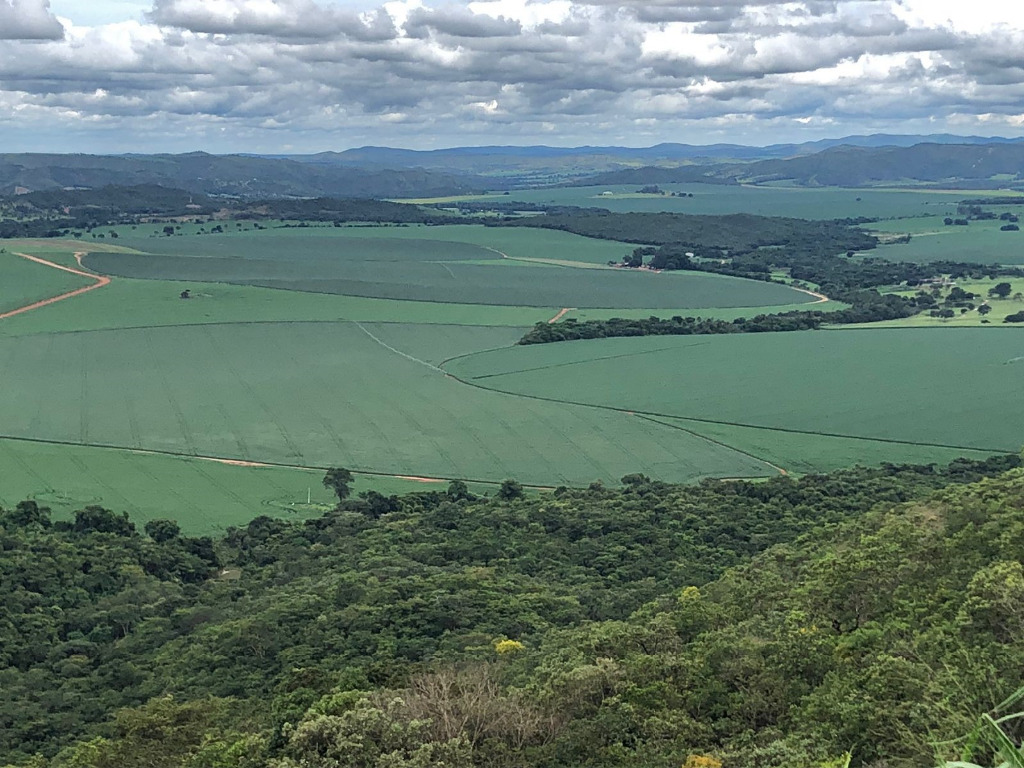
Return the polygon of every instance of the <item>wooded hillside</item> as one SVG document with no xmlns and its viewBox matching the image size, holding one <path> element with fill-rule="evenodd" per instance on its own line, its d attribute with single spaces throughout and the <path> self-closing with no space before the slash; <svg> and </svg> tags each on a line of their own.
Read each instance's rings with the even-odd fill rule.
<svg viewBox="0 0 1024 768">
<path fill-rule="evenodd" d="M 152 522 L 139 532 L 126 517 L 93 507 L 60 522 L 30 501 L 0 514 L 0 739 L 0 761 L 23 766 L 551 766 L 818 766 L 851 750 L 855 766 L 927 766 L 936 756 L 935 742 L 968 732 L 976 716 L 1019 685 L 1024 671 L 1024 479 L 1017 456 L 980 462 L 960 461 L 947 468 L 889 466 L 760 483 L 721 482 L 671 487 L 634 474 L 618 489 L 594 487 L 524 498 L 515 483 L 503 486 L 502 498 L 473 499 L 460 482 L 445 491 L 389 498 L 371 492 L 318 519 L 295 523 L 262 517 L 217 539 L 182 537 L 173 522 Z"/>
</svg>

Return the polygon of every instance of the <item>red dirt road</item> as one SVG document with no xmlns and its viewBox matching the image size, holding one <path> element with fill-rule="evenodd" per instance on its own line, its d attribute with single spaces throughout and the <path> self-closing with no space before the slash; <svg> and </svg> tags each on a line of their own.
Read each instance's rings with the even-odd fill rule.
<svg viewBox="0 0 1024 768">
<path fill-rule="evenodd" d="M 14 255 L 49 267 L 94 280 L 94 283 L 59 295 L 35 302 L 4 313 L 0 314 L 0 320 L 5 319 L 67 299 L 72 298 L 93 290 L 107 285 L 111 282 L 109 277 L 94 274 L 68 267 L 28 254 L 14 252 Z M 80 266 L 83 253 L 74 253 L 76 261 Z"/>
</svg>

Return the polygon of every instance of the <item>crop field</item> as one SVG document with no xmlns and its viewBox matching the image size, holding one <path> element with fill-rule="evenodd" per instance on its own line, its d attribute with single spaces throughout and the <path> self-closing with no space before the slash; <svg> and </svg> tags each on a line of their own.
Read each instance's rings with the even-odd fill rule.
<svg viewBox="0 0 1024 768">
<path fill-rule="evenodd" d="M 76 510 L 93 503 L 128 511 L 138 526 L 152 519 L 175 519 L 191 534 L 211 534 L 232 525 L 243 526 L 259 513 L 298 519 L 320 515 L 334 506 L 334 495 L 322 486 L 322 470 L 285 467 L 248 467 L 207 460 L 83 446 L 55 445 L 28 441 L 0 439 L 0 477 L 4 478 L 0 506 L 11 508 L 21 500 L 30 498 L 53 509 L 56 517 L 68 517 Z M 433 489 L 437 485 L 410 479 L 357 475 L 352 487 L 355 493 L 370 489 L 387 494 Z M 470 489 L 482 493 L 490 489 L 475 483 Z"/>
<path fill-rule="evenodd" d="M 864 254 L 894 261 L 907 261 L 924 262 L 945 260 L 985 264 L 1002 264 L 1009 265 L 1024 264 L 1024 234 L 1020 231 L 1001 232 L 999 227 L 1007 222 L 998 220 L 972 221 L 969 226 L 944 226 L 942 218 L 927 217 L 874 224 L 864 227 L 869 230 L 896 234 L 911 234 L 911 242 L 884 245 Z"/>
<path fill-rule="evenodd" d="M 62 271 L 43 267 L 18 256 L 9 251 L 0 253 L 0 315 L 18 307 L 90 284 L 90 280 Z"/>
<path fill-rule="evenodd" d="M 326 254 L 363 259 L 388 260 L 380 256 L 389 253 L 401 261 L 416 260 L 421 252 L 436 260 L 454 260 L 446 253 L 456 253 L 466 259 L 480 258 L 493 259 L 504 254 L 511 258 L 545 258 L 601 264 L 620 259 L 636 245 L 591 238 L 564 232 L 511 227 L 487 227 L 479 225 L 356 225 L 339 227 L 319 225 L 285 227 L 283 222 L 268 223 L 260 230 L 227 228 L 223 234 L 196 236 L 201 226 L 183 225 L 178 236 L 165 237 L 158 226 L 118 229 L 121 233 L 118 243 L 144 252 L 171 255 L 213 255 L 279 259 L 288 254 Z M 401 243 L 411 240 L 417 242 L 412 248 Z M 301 249 L 295 250 L 296 238 L 300 238 Z"/>
<path fill-rule="evenodd" d="M 491 196 L 458 198 L 466 200 L 513 202 L 607 208 L 615 212 L 670 212 L 700 214 L 748 213 L 761 215 L 821 219 L 856 217 L 883 218 L 937 215 L 941 217 L 954 215 L 958 201 L 967 198 L 992 196 L 992 192 L 974 192 L 967 190 L 801 188 L 797 187 L 697 184 L 658 184 L 663 191 L 688 195 L 684 197 L 636 193 L 642 185 L 635 184 L 512 191 L 511 196 Z"/>
<path fill-rule="evenodd" d="M 373 322 L 388 321 L 411 323 L 526 327 L 556 315 L 558 308 L 542 308 L 398 301 L 324 294 L 301 293 L 257 287 L 206 283 L 116 279 L 105 288 L 77 297 L 71 302 L 61 302 L 37 311 L 9 318 L 0 323 L 0 336 L 17 336 L 65 331 L 243 322 L 327 321 L 348 320 Z M 185 302 L 178 297 L 187 288 L 193 297 Z"/>
<path fill-rule="evenodd" d="M 529 266 L 509 267 L 497 256 L 492 263 L 368 261 L 321 256 L 270 258 L 167 256 L 115 253 L 90 253 L 83 262 L 86 266 L 102 274 L 139 279 L 232 283 L 298 291 L 399 300 L 539 307 L 645 308 L 651 306 L 673 306 L 686 309 L 769 306 L 813 301 L 811 297 L 785 286 L 700 273 L 655 274 L 647 271 L 579 269 L 571 267 Z"/>
<path fill-rule="evenodd" d="M 496 390 L 657 415 L 743 426 L 924 445 L 998 451 L 1018 451 L 1024 441 L 1024 415 L 1018 406 L 1024 386 L 1024 336 L 1015 329 L 858 330 L 699 337 L 650 337 L 639 339 L 610 339 L 513 348 L 477 354 L 452 361 L 445 369 L 464 381 Z"/>
<path fill-rule="evenodd" d="M 711 337 L 650 337 L 519 347 L 514 344 L 529 326 L 558 317 L 595 318 L 694 315 L 725 319 L 810 306 L 813 297 L 785 286 L 710 275 L 638 272 L 605 267 L 633 246 L 550 231 L 461 226 L 271 228 L 196 235 L 197 225 L 182 224 L 180 236 L 163 237 L 155 227 L 122 228 L 116 241 L 16 241 L 7 247 L 74 267 L 73 253 L 87 251 L 84 267 L 113 277 L 111 283 L 88 293 L 0 321 L 0 357 L 6 374 L 0 405 L 0 471 L 7 480 L 0 505 L 32 496 L 64 515 L 89 502 L 127 510 L 138 520 L 175 516 L 189 532 L 211 532 L 261 514 L 314 515 L 331 502 L 318 480 L 324 467 L 345 466 L 357 472 L 356 492 L 443 488 L 448 479 L 466 479 L 486 493 L 508 476 L 534 487 L 612 482 L 633 471 L 674 482 L 709 477 L 765 477 L 883 461 L 936 462 L 1018 448 L 1022 431 L 1013 400 L 1024 381 L 1024 337 L 1009 329 L 928 331 L 882 330 Z M 0 298 L 15 307 L 80 286 L 78 277 L 0 253 Z"/>
<path fill-rule="evenodd" d="M 751 454 L 791 474 L 819 473 L 851 467 L 856 465 L 873 466 L 885 462 L 901 464 L 946 464 L 958 458 L 984 459 L 992 453 L 958 448 L 944 448 L 935 446 L 820 435 L 804 432 L 791 432 L 768 428 L 757 428 L 682 419 L 655 417 L 658 421 L 685 429 Z"/>
<path fill-rule="evenodd" d="M 359 471 L 479 480 L 513 477 L 538 486 L 616 480 L 628 468 L 646 467 L 665 479 L 682 480 L 711 475 L 756 474 L 763 469 L 757 461 L 674 429 L 598 409 L 560 406 L 469 388 L 356 323 L 293 323 L 287 324 L 213 325 L 51 335 L 43 346 L 32 336 L 0 340 L 0 358 L 14 374 L 6 380 L 0 415 L 7 436 L 23 437 L 307 466 L 341 465 Z M 436 339 L 427 343 L 428 329 L 417 328 L 407 348 L 426 346 L 428 358 L 466 349 L 465 328 L 452 340 L 446 327 L 433 327 Z M 492 329 L 494 342 L 507 342 L 507 332 Z M 387 327 L 391 340 L 400 329 Z"/>
</svg>

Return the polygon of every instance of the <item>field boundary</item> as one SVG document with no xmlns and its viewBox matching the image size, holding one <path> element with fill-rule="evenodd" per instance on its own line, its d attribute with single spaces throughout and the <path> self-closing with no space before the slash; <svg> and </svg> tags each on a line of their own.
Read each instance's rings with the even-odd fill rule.
<svg viewBox="0 0 1024 768">
<path fill-rule="evenodd" d="M 768 461 L 761 457 L 749 452 L 708 436 L 686 428 L 683 425 L 667 423 L 646 415 L 637 414 L 638 418 L 670 428 L 682 431 L 716 445 L 724 447 L 753 459 L 766 465 L 776 471 L 782 476 L 788 476 L 789 472 L 785 469 Z"/>
<path fill-rule="evenodd" d="M 973 452 L 1003 454 L 1016 452 L 1015 449 L 984 447 L 922 442 L 895 439 L 803 430 L 793 428 L 769 426 L 694 417 L 684 415 L 641 410 L 633 408 L 597 404 L 578 401 L 512 392 L 479 384 L 472 380 L 464 379 L 442 368 L 450 361 L 481 353 L 472 353 L 441 362 L 442 370 L 453 379 L 463 384 L 483 390 L 523 398 L 566 405 L 572 405 L 633 415 L 674 419 L 693 422 L 755 429 L 785 433 L 840 438 L 887 444 L 948 449 Z"/>
<path fill-rule="evenodd" d="M 523 369 L 485 374 L 471 377 L 472 382 L 485 379 L 564 367 L 600 361 L 633 357 L 678 349 L 678 346 L 671 346 L 633 352 L 574 361 L 569 361 Z M 712 342 L 706 341 L 687 345 L 681 348 L 690 349 L 701 346 L 706 346 Z M 493 349 L 469 354 L 467 356 L 493 351 Z M 443 361 L 443 365 L 449 361 Z M 500 347 L 494 349 L 505 349 Z"/>
<path fill-rule="evenodd" d="M 379 345 L 389 351 L 413 362 L 417 363 L 443 375 L 448 375 L 441 368 L 437 366 L 408 354 L 388 344 L 376 336 L 366 328 L 358 321 L 349 321 L 356 326 L 372 340 Z"/>
<path fill-rule="evenodd" d="M 65 300 L 108 285 L 112 280 L 108 277 L 79 270 L 52 262 L 34 255 L 12 251 L 12 255 L 56 269 L 94 280 L 93 284 L 81 287 L 46 299 L 40 300 L 0 314 L 0 321 L 12 317 Z M 82 266 L 81 259 L 85 252 L 76 252 L 74 256 L 77 263 Z"/>
<path fill-rule="evenodd" d="M 211 462 L 234 466 L 253 468 L 278 468 L 300 470 L 312 472 L 325 472 L 331 467 L 302 465 L 271 461 L 250 461 L 227 457 L 221 457 L 186 453 L 177 451 L 141 448 L 137 447 L 103 443 L 81 442 L 0 434 L 0 442 L 7 441 L 58 446 L 74 448 L 91 448 L 101 450 Z M 367 476 L 408 480 L 425 483 L 448 482 L 460 480 L 465 482 L 498 487 L 504 480 L 489 480 L 466 477 L 429 477 L 352 468 L 353 474 Z M 558 486 L 533 484 L 522 482 L 524 487 L 540 490 L 554 490 Z"/>
</svg>

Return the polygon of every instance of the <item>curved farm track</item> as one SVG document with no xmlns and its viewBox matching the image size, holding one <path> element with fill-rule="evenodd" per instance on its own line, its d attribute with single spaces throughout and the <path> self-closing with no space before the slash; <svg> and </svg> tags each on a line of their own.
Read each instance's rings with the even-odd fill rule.
<svg viewBox="0 0 1024 768">
<path fill-rule="evenodd" d="M 31 303 L 7 312 L 0 314 L 0 320 L 6 319 L 68 299 L 108 285 L 111 281 L 109 277 L 98 275 L 58 264 L 29 254 L 14 252 L 16 256 L 56 269 L 93 280 L 92 284 L 45 299 Z M 81 266 L 82 252 L 76 252 L 74 256 L 77 263 Z"/>
</svg>

